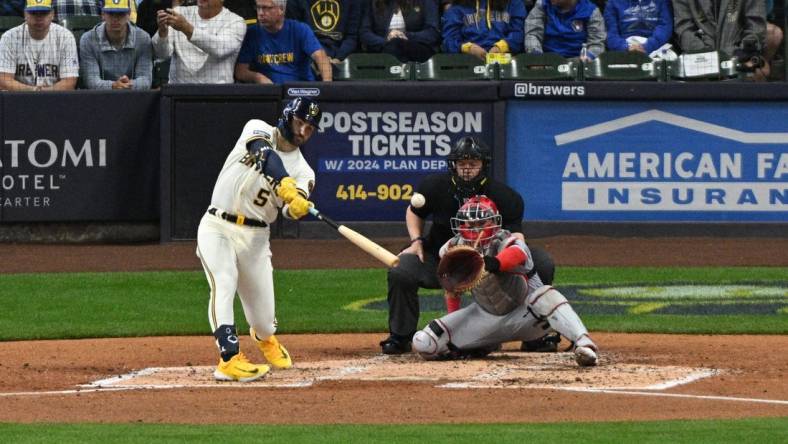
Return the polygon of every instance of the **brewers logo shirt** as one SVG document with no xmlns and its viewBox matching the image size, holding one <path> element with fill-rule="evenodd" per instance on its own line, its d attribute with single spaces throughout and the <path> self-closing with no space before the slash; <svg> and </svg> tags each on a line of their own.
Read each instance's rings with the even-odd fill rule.
<svg viewBox="0 0 788 444">
<path fill-rule="evenodd" d="M 254 24 L 248 28 L 238 59 L 238 63 L 249 64 L 251 70 L 259 72 L 269 78 L 275 85 L 291 81 L 314 81 L 315 77 L 311 69 L 311 54 L 322 48 L 310 27 L 304 23 L 286 19 L 281 30 L 275 33 L 270 33 L 260 26 Z"/>
<path fill-rule="evenodd" d="M 33 86 L 51 86 L 62 79 L 78 77 L 79 73 L 79 68 L 76 43 L 73 34 L 62 26 L 52 23 L 46 37 L 40 41 L 32 39 L 25 24 L 16 27 L 3 34 L 0 40 L 0 72 L 14 74 L 14 78 L 19 82 Z"/>
</svg>

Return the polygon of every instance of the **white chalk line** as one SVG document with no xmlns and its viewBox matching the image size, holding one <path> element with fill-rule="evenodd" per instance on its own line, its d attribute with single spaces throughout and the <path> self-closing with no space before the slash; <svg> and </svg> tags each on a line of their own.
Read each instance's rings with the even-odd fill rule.
<svg viewBox="0 0 788 444">
<path fill-rule="evenodd" d="M 644 386 L 637 386 L 617 387 L 613 386 L 605 387 L 573 387 L 575 388 L 587 390 L 591 389 L 596 390 L 663 390 L 687 384 L 702 379 L 718 375 L 720 371 L 711 369 L 694 372 L 684 377 L 670 380 L 661 383 Z M 540 384 L 533 384 L 525 387 L 509 385 L 505 386 L 486 383 L 486 381 L 492 380 L 495 381 L 502 373 L 483 373 L 472 378 L 473 382 L 460 382 L 448 383 L 437 386 L 439 388 L 461 389 L 488 388 L 522 388 L 545 389 L 553 389 L 558 390 L 569 389 L 569 387 Z"/>
<path fill-rule="evenodd" d="M 720 374 L 718 370 L 711 369 L 698 371 L 684 377 L 642 387 L 569 387 L 544 385 L 516 386 L 485 383 L 502 375 L 497 371 L 473 376 L 473 382 L 451 383 L 442 384 L 434 387 L 449 389 L 487 389 L 496 388 L 535 389 L 636 396 L 669 397 L 676 398 L 788 405 L 788 400 L 732 397 L 725 396 L 661 393 L 654 390 L 664 390 Z M 0 397 L 68 395 L 91 393 L 142 390 L 160 390 L 188 388 L 288 388 L 309 387 L 318 381 L 335 379 L 335 376 L 322 376 L 311 379 L 306 379 L 290 383 L 267 383 L 260 381 L 251 384 L 239 383 L 182 384 L 167 384 L 125 385 L 121 383 L 139 376 L 148 376 L 164 370 L 170 371 L 190 368 L 188 367 L 151 367 L 125 374 L 99 380 L 83 385 L 76 389 L 0 393 Z M 362 378 L 358 380 L 364 380 L 428 382 L 434 378 L 392 377 L 387 378 Z M 344 375 L 362 372 L 368 366 L 348 366 L 340 369 L 339 374 Z"/>
<path fill-rule="evenodd" d="M 96 388 L 74 389 L 50 391 L 39 391 L 17 392 L 8 392 L 0 393 L 0 397 L 10 397 L 33 396 L 64 395 L 89 393 L 94 392 L 126 391 L 132 390 L 135 388 L 127 387 L 114 387 L 110 388 Z M 138 389 L 144 389 L 145 387 L 139 385 Z"/>
<path fill-rule="evenodd" d="M 745 398 L 710 395 L 701 395 L 679 394 L 652 392 L 605 389 L 563 387 L 561 388 L 554 388 L 556 390 L 581 392 L 632 395 L 659 397 L 667 397 L 693 399 L 711 400 L 720 401 L 732 401 L 758 403 L 784 405 L 788 405 L 788 400 L 779 400 L 756 398 Z"/>
<path fill-rule="evenodd" d="M 757 398 L 747 398 L 707 395 L 674 394 L 642 391 L 629 391 L 613 389 L 578 388 L 560 387 L 529 387 L 533 389 L 543 389 L 589 393 L 641 396 L 662 397 L 722 401 L 742 402 L 783 405 L 788 405 L 788 401 Z M 191 385 L 187 386 L 181 385 L 156 385 L 144 386 L 130 386 L 77 389 L 54 391 L 41 391 L 0 393 L 0 397 L 46 396 L 80 394 L 96 392 L 112 392 L 123 391 L 168 389 L 205 387 L 210 388 L 276 388 L 272 386 L 246 385 L 211 385 L 197 386 Z M 467 387 L 449 387 L 451 384 L 445 384 L 440 388 L 465 388 L 469 389 L 480 388 L 512 388 L 523 389 L 523 387 L 492 386 L 486 387 L 481 386 Z M 286 387 L 282 385 L 276 387 Z"/>
<path fill-rule="evenodd" d="M 150 367 L 138 371 L 134 371 L 129 373 L 95 381 L 89 384 L 84 384 L 80 387 L 103 387 L 115 385 L 120 382 L 140 376 L 147 376 L 163 370 L 166 368 L 160 367 Z"/>
</svg>

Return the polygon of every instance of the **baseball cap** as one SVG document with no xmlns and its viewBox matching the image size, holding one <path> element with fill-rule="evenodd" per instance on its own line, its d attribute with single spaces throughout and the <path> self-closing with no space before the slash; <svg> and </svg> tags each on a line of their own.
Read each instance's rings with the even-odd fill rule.
<svg viewBox="0 0 788 444">
<path fill-rule="evenodd" d="M 131 10 L 129 2 L 131 0 L 103 0 L 102 13 L 129 13 Z"/>
<path fill-rule="evenodd" d="M 48 12 L 52 10 L 52 0 L 26 0 L 25 8 L 25 12 Z"/>
</svg>

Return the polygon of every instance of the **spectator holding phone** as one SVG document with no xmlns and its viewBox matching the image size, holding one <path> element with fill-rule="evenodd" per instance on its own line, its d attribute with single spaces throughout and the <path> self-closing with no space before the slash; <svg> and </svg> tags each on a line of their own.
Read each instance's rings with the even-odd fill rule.
<svg viewBox="0 0 788 444">
<path fill-rule="evenodd" d="M 158 32 L 153 36 L 152 42 L 157 59 L 172 58 L 169 79 L 169 83 L 233 83 L 234 64 L 246 31 L 246 26 L 242 18 L 223 7 L 223 0 L 198 0 L 196 6 L 180 6 L 157 11 Z"/>
</svg>

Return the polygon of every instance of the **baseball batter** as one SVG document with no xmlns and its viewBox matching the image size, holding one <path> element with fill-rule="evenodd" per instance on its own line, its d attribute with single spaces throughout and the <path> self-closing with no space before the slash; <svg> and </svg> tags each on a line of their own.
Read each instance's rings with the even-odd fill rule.
<svg viewBox="0 0 788 444">
<path fill-rule="evenodd" d="M 452 231 L 456 234 L 440 248 L 440 257 L 444 256 L 450 248 L 460 245 L 471 245 L 484 255 L 484 269 L 489 272 L 471 292 L 475 302 L 470 305 L 434 321 L 413 336 L 413 347 L 424 359 L 446 359 L 485 355 L 505 342 L 531 340 L 542 336 L 546 328 L 551 327 L 572 342 L 577 363 L 582 366 L 592 366 L 597 364 L 597 348 L 584 325 L 562 294 L 551 286 L 544 285 L 536 272 L 530 251 L 521 238 L 501 228 L 501 217 L 494 203 L 484 196 L 476 196 L 467 201 L 452 219 Z"/>
<path fill-rule="evenodd" d="M 221 356 L 213 377 L 218 380 L 252 381 L 265 375 L 271 367 L 251 363 L 240 350 L 234 319 L 233 304 L 236 292 L 240 298 L 245 316 L 251 327 L 250 334 L 270 365 L 276 368 L 288 368 L 293 365 L 290 355 L 274 336 L 276 325 L 270 242 L 270 224 L 275 221 L 280 211 L 287 218 L 298 219 L 307 214 L 311 204 L 307 199 L 314 185 L 315 176 L 298 147 L 308 140 L 319 124 L 321 113 L 319 106 L 310 99 L 298 97 L 284 108 L 276 128 L 260 120 L 249 120 L 227 158 L 215 184 L 210 207 L 199 224 L 197 254 L 201 261 L 210 287 L 209 322 Z"/>
</svg>

